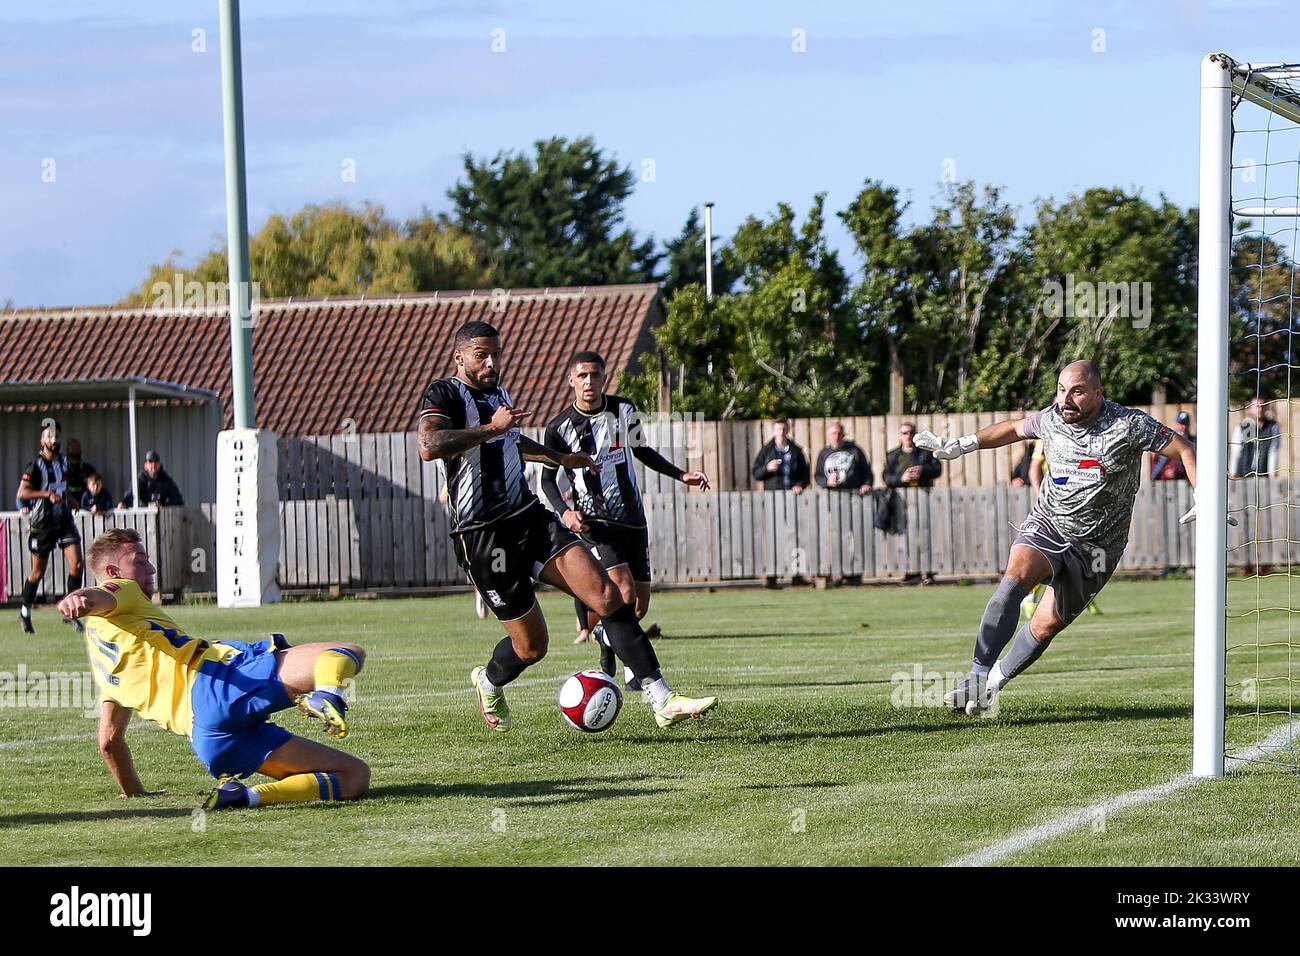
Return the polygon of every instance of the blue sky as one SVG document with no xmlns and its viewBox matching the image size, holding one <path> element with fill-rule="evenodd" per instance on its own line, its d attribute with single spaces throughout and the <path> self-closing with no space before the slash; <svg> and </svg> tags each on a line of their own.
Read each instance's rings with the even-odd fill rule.
<svg viewBox="0 0 1300 956">
<path fill-rule="evenodd" d="M 663 239 L 678 232 L 692 204 L 715 201 L 715 231 L 727 237 L 744 217 L 789 200 L 802 214 L 814 193 L 826 190 L 830 210 L 843 208 L 868 177 L 902 188 L 925 216 L 948 160 L 957 177 L 996 184 L 1025 212 L 1037 198 L 1111 184 L 1194 204 L 1197 178 L 1197 81 L 1200 56 L 1220 48 L 1243 60 L 1300 60 L 1300 24 L 1283 2 L 1009 3 L 786 2 L 715 0 L 629 4 L 567 0 L 537 3 L 502 0 L 262 0 L 243 9 L 250 220 L 255 230 L 271 212 L 290 212 L 309 202 L 376 200 L 398 217 L 446 206 L 445 191 L 459 173 L 461 154 L 525 148 L 542 136 L 587 134 L 638 172 L 652 159 L 655 181 L 641 182 L 627 209 L 630 225 Z M 0 11 L 0 298 L 23 306 L 109 303 L 139 284 L 149 266 L 177 250 L 186 263 L 223 241 L 225 227 L 217 0 L 59 0 L 45 6 L 6 4 Z M 341 179 L 344 160 L 356 161 L 356 183 Z M 205 31 L 206 52 L 194 52 L 195 30 Z M 504 31 L 505 53 L 491 50 L 496 30 Z M 54 183 L 41 179 L 53 158 Z M 800 30 L 807 52 L 793 51 Z"/>
</svg>

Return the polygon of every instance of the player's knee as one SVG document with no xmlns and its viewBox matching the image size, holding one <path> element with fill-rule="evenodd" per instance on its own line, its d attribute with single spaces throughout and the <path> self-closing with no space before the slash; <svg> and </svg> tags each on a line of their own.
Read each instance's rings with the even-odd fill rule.
<svg viewBox="0 0 1300 956">
<path fill-rule="evenodd" d="M 340 788 L 343 799 L 348 800 L 356 799 L 364 795 L 369 790 L 371 771 L 369 767 L 365 762 L 355 758 L 351 758 L 346 768 L 340 771 Z"/>
<path fill-rule="evenodd" d="M 356 658 L 356 667 L 357 673 L 361 671 L 364 665 L 366 657 L 366 652 L 361 646 L 350 643 L 339 643 L 332 646 L 346 650 Z"/>
<path fill-rule="evenodd" d="M 595 603 L 591 605 L 593 609 L 602 618 L 616 612 L 628 602 L 618 587 L 612 581 L 606 580 Z"/>
<path fill-rule="evenodd" d="M 513 649 L 520 660 L 529 665 L 537 663 L 546 656 L 549 643 L 548 636 L 544 635 L 522 643 L 515 640 Z"/>
</svg>

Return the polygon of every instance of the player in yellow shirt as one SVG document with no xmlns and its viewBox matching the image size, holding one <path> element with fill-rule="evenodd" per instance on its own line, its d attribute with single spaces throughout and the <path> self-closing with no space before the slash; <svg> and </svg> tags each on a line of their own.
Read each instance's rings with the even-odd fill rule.
<svg viewBox="0 0 1300 956">
<path fill-rule="evenodd" d="M 339 738 L 347 734 L 343 686 L 364 664 L 364 651 L 355 644 L 316 643 L 291 647 L 281 634 L 257 643 L 225 641 L 211 643 L 185 634 L 151 599 L 155 592 L 155 571 L 138 532 L 117 527 L 95 538 L 87 561 L 99 586 L 78 589 L 61 600 L 59 610 L 68 618 L 85 618 L 87 651 L 101 692 L 99 750 L 123 797 L 146 795 L 125 739 L 126 729 L 133 711 L 179 735 L 190 737 L 195 755 L 220 782 L 204 804 L 206 810 L 320 800 L 350 800 L 365 794 L 369 783 L 369 766 L 351 754 L 296 736 L 267 720 L 271 713 L 297 706 L 301 714 L 321 720 L 326 733 Z M 251 787 L 232 778 L 246 778 L 257 771 L 276 781 Z"/>
</svg>

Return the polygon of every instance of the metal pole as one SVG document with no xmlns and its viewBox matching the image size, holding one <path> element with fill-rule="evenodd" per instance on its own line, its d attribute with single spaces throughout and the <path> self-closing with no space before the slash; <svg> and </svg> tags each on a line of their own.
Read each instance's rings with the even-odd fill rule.
<svg viewBox="0 0 1300 956">
<path fill-rule="evenodd" d="M 713 263 L 712 240 L 712 218 L 713 202 L 705 202 L 704 207 L 704 223 L 705 255 L 706 299 L 711 302 L 713 295 Z"/>
<path fill-rule="evenodd" d="M 128 417 L 130 460 L 130 467 L 132 498 L 132 507 L 140 507 L 138 480 L 139 461 L 138 456 L 135 393 L 135 385 L 128 385 Z"/>
<path fill-rule="evenodd" d="M 255 419 L 252 359 L 252 342 L 244 136 L 239 4 L 238 0 L 219 0 L 222 65 L 222 85 L 226 183 L 232 384 L 234 428 L 253 428 Z"/>
<path fill-rule="evenodd" d="M 1221 54 L 1206 55 L 1201 64 L 1198 289 L 1197 433 L 1198 485 L 1196 490 L 1193 727 L 1193 775 L 1200 777 L 1221 777 L 1224 769 L 1224 730 L 1226 618 L 1226 566 L 1228 359 L 1228 281 L 1231 235 L 1231 59 Z"/>
</svg>

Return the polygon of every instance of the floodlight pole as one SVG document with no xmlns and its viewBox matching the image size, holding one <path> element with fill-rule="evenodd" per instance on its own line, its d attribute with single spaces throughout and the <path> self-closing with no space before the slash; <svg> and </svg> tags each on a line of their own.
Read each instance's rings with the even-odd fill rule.
<svg viewBox="0 0 1300 956">
<path fill-rule="evenodd" d="M 1232 60 L 1223 54 L 1207 55 L 1201 62 L 1197 365 L 1197 520 L 1195 524 L 1195 577 L 1192 775 L 1199 777 L 1222 777 L 1224 768 L 1226 609 L 1228 346 L 1228 282 L 1231 240 L 1231 82 Z"/>
<path fill-rule="evenodd" d="M 233 422 L 234 428 L 255 428 L 255 415 L 252 360 L 252 325 L 250 287 L 240 31 L 239 0 L 219 0 L 227 213 L 227 246 L 229 269 L 229 287 Z"/>
</svg>

